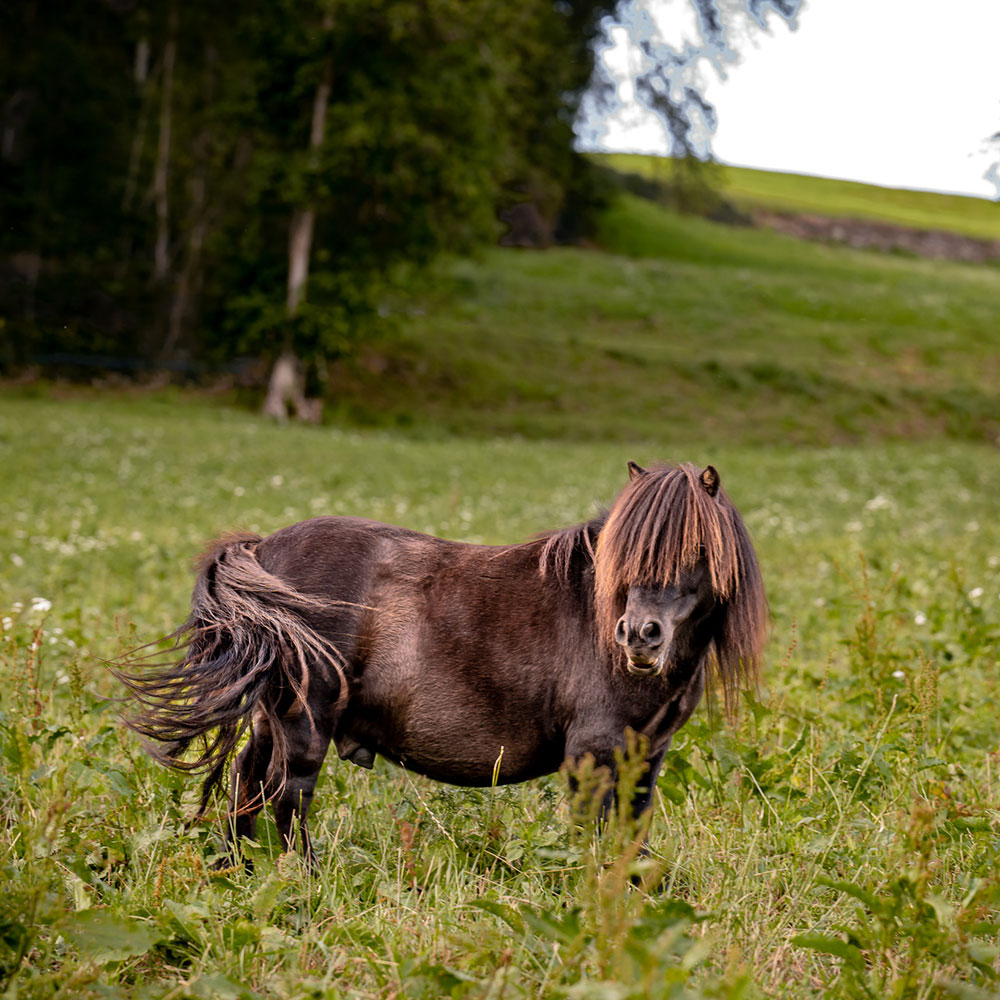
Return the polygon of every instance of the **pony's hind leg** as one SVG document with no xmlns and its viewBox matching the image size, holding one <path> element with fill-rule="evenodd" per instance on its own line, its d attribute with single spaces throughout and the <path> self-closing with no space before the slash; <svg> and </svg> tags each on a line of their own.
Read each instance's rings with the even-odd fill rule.
<svg viewBox="0 0 1000 1000">
<path fill-rule="evenodd" d="M 273 742 L 268 721 L 261 715 L 254 722 L 249 740 L 234 760 L 232 765 L 230 799 L 226 835 L 228 853 L 233 860 L 239 859 L 239 845 L 241 840 L 254 838 L 258 814 L 268 798 L 268 777 L 273 751 Z M 244 862 L 248 868 L 252 868 L 252 861 L 245 857 Z"/>
<path fill-rule="evenodd" d="M 332 736 L 331 720 L 312 719 L 304 713 L 283 723 L 283 732 L 286 742 L 286 765 L 283 779 L 272 801 L 276 825 L 284 847 L 292 851 L 298 846 L 308 863 L 312 866 L 316 861 L 307 825 L 308 814 L 315 788 Z"/>
</svg>

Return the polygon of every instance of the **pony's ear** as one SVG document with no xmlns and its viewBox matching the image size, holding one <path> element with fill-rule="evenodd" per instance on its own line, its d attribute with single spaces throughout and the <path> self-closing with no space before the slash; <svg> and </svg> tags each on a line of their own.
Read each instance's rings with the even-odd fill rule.
<svg viewBox="0 0 1000 1000">
<path fill-rule="evenodd" d="M 721 482 L 720 477 L 716 469 L 709 464 L 703 471 L 700 476 L 700 481 L 703 487 L 712 498 L 717 495 Z"/>
<path fill-rule="evenodd" d="M 634 462 L 630 460 L 627 465 L 630 481 L 633 481 L 640 476 L 646 473 L 646 470 Z"/>
</svg>

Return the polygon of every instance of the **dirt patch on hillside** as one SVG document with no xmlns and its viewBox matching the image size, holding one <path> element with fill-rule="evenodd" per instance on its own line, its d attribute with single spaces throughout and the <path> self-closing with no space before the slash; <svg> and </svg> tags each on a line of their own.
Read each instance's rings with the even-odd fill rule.
<svg viewBox="0 0 1000 1000">
<path fill-rule="evenodd" d="M 815 241 L 845 244 L 854 248 L 876 250 L 884 252 L 902 252 L 921 257 L 979 263 L 1000 261 L 1000 240 L 985 240 L 948 231 L 911 228 L 875 221 L 841 217 L 779 212 L 759 209 L 753 212 L 753 221 L 757 224 L 797 238 Z"/>
</svg>

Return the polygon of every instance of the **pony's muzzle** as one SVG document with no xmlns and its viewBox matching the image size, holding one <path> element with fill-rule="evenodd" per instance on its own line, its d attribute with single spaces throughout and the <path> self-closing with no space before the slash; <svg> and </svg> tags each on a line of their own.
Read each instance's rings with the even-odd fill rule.
<svg viewBox="0 0 1000 1000">
<path fill-rule="evenodd" d="M 662 670 L 663 660 L 661 655 L 665 647 L 665 634 L 661 623 L 653 619 L 648 620 L 637 627 L 623 616 L 617 622 L 614 635 L 615 640 L 624 650 L 627 656 L 629 673 L 651 677 Z"/>
</svg>

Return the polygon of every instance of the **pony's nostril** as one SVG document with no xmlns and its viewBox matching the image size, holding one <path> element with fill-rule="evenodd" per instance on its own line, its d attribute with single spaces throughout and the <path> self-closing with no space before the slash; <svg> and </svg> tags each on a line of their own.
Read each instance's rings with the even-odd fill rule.
<svg viewBox="0 0 1000 1000">
<path fill-rule="evenodd" d="M 622 617 L 617 622 L 614 634 L 615 641 L 622 645 L 627 644 L 627 630 L 624 617 Z"/>
<path fill-rule="evenodd" d="M 641 638 L 649 645 L 657 645 L 662 639 L 662 630 L 659 624 L 654 621 L 650 621 L 643 626 L 640 633 Z"/>
</svg>

